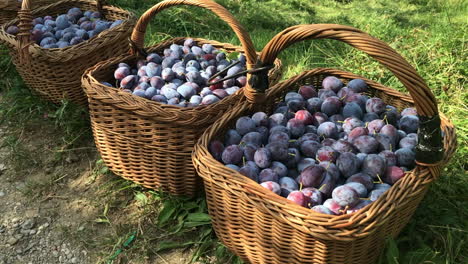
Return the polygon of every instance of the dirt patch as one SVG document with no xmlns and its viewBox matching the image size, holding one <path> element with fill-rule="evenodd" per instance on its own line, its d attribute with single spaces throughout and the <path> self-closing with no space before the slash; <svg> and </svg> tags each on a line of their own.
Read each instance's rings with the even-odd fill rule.
<svg viewBox="0 0 468 264">
<path fill-rule="evenodd" d="M 154 249 L 163 232 L 156 227 L 155 222 L 159 208 L 159 201 L 152 199 L 147 190 L 140 188 L 109 173 L 100 161 L 91 137 L 85 135 L 77 148 L 63 148 L 66 143 L 59 141 L 62 132 L 46 122 L 39 124 L 29 124 L 20 129 L 3 126 L 0 132 L 2 146 L 0 153 L 0 264 L 10 264 L 91 263 L 188 263 L 191 256 L 190 250 L 171 250 L 159 255 Z M 124 242 L 129 242 L 129 246 L 123 247 Z M 142 200 L 141 196 L 148 197 Z"/>
</svg>

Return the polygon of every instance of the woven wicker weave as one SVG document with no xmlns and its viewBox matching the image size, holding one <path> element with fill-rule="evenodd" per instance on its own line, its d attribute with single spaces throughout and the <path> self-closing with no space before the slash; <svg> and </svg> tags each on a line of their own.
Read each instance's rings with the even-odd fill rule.
<svg viewBox="0 0 468 264">
<path fill-rule="evenodd" d="M 0 43 L 4 43 L 9 47 L 11 55 L 18 71 L 28 86 L 41 97 L 54 103 L 60 103 L 64 98 L 79 104 L 86 104 L 86 97 L 81 87 L 81 77 L 86 69 L 108 58 L 125 53 L 128 49 L 128 39 L 134 24 L 134 17 L 128 12 L 119 8 L 104 5 L 100 2 L 88 0 L 74 0 L 60 1 L 47 6 L 37 8 L 30 12 L 30 0 L 24 0 L 18 19 L 9 22 L 0 28 Z M 89 40 L 76 45 L 60 49 L 45 49 L 30 41 L 30 30 L 32 26 L 32 18 L 37 16 L 54 15 L 66 13 L 71 7 L 78 7 L 84 10 L 99 10 L 107 20 L 121 19 L 126 21 L 118 26 L 103 32 Z M 8 34 L 4 31 L 9 25 L 18 24 L 19 21 L 20 32 L 17 37 Z"/>
<path fill-rule="evenodd" d="M 249 87 L 245 89 L 248 99 L 244 98 L 233 110 L 225 115 L 204 133 L 195 147 L 193 161 L 199 176 L 203 178 L 209 210 L 216 233 L 224 244 L 248 263 L 263 264 L 319 263 L 324 264 L 374 263 L 384 247 L 385 238 L 397 236 L 410 219 L 432 182 L 439 176 L 441 168 L 452 156 L 456 147 L 456 138 L 453 125 L 441 114 L 441 127 L 445 135 L 443 140 L 445 152 L 443 160 L 437 164 L 423 166 L 419 160 L 416 168 L 410 172 L 375 202 L 355 213 L 338 216 L 321 214 L 300 206 L 267 190 L 255 182 L 222 164 L 212 157 L 207 146 L 214 139 L 221 139 L 228 128 L 232 127 L 239 116 L 250 115 L 257 111 L 272 113 L 274 103 L 282 100 L 288 91 L 297 91 L 300 85 L 312 84 L 319 89 L 324 78 L 331 75 L 339 78 L 346 83 L 352 79 L 359 78 L 364 79 L 370 88 L 370 93 L 381 98 L 388 104 L 396 106 L 399 110 L 415 105 L 420 116 L 436 116 L 438 112 L 434 97 L 421 78 L 407 62 L 386 44 L 353 28 L 336 25 L 306 25 L 290 28 L 277 35 L 263 50 L 260 60 L 267 65 L 286 47 L 300 40 L 326 38 L 339 40 L 349 44 L 372 56 L 390 69 L 411 93 L 412 98 L 382 85 L 354 74 L 334 69 L 320 68 L 304 72 L 270 88 L 265 96 Z"/>
<path fill-rule="evenodd" d="M 0 0 L 0 25 L 8 22 L 16 18 L 21 7 L 21 3 L 16 0 Z M 40 7 L 54 2 L 56 1 L 50 0 L 34 0 L 32 4 L 32 8 Z"/>
<path fill-rule="evenodd" d="M 191 155 L 194 145 L 205 129 L 232 107 L 243 94 L 239 92 L 226 98 L 215 104 L 193 108 L 186 108 L 162 104 L 129 94 L 120 90 L 102 85 L 99 81 L 111 80 L 118 63 L 125 62 L 134 66 L 141 55 L 135 54 L 121 56 L 99 64 L 87 71 L 83 78 L 83 84 L 89 99 L 90 114 L 96 144 L 105 163 L 115 174 L 149 188 L 156 189 L 160 188 L 174 195 L 194 196 L 201 186 L 201 180 L 196 175 L 191 160 Z M 200 45 L 207 43 L 219 49 L 223 49 L 229 52 L 243 52 L 246 56 L 248 69 L 252 68 L 252 62 L 256 60 L 256 53 L 249 36 L 231 14 L 221 6 L 212 1 L 182 0 L 160 2 L 145 13 L 139 20 L 131 38 L 139 50 L 143 46 L 146 27 L 152 17 L 161 11 L 171 6 L 186 5 L 202 7 L 212 11 L 229 24 L 236 33 L 242 44 L 242 48 L 231 44 L 202 39 L 193 38 Z M 161 53 L 173 43 L 182 44 L 185 38 L 174 38 L 149 48 L 148 52 Z M 271 78 L 276 81 L 280 76 L 280 61 L 276 60 L 274 69 L 270 71 Z"/>
</svg>

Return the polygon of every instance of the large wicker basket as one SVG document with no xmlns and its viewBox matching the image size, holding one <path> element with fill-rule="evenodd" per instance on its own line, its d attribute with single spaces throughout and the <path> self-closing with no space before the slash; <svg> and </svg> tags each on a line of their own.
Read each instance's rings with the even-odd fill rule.
<svg viewBox="0 0 468 264">
<path fill-rule="evenodd" d="M 190 0 L 170 0 L 159 3 L 146 12 L 139 20 L 132 35 L 132 40 L 136 46 L 134 55 L 124 55 L 99 64 L 87 71 L 83 78 L 83 85 L 88 96 L 91 120 L 96 144 L 105 163 L 115 174 L 149 188 L 156 189 L 160 188 L 174 195 L 185 196 L 194 196 L 201 186 L 201 180 L 196 175 L 191 160 L 191 155 L 194 145 L 203 131 L 236 103 L 243 94 L 239 92 L 211 105 L 192 108 L 185 108 L 154 102 L 101 84 L 100 81 L 111 80 L 117 64 L 123 61 L 133 66 L 140 57 L 137 51 L 143 47 L 145 31 L 148 23 L 159 12 L 169 7 L 180 5 L 186 5 L 202 7 L 210 10 L 230 25 L 242 43 L 243 47 L 203 39 L 193 38 L 200 45 L 207 43 L 219 49 L 223 49 L 229 52 L 243 52 L 247 59 L 247 68 L 251 69 L 257 55 L 249 36 L 236 20 L 226 9 L 212 1 Z M 160 54 L 173 43 L 182 44 L 186 38 L 174 38 L 149 48 L 146 52 L 155 52 Z M 280 63 L 277 59 L 275 68 L 270 71 L 271 79 L 278 79 L 280 75 Z"/>
<path fill-rule="evenodd" d="M 54 103 L 58 103 L 66 99 L 78 104 L 86 104 L 87 99 L 81 87 L 81 77 L 85 70 L 99 62 L 128 51 L 128 40 L 135 21 L 131 13 L 116 7 L 104 5 L 100 1 L 84 0 L 71 0 L 61 1 L 45 6 L 30 11 L 30 0 L 24 0 L 18 18 L 0 27 L 0 43 L 4 43 L 9 47 L 11 55 L 18 71 L 28 86 L 41 97 Z M 71 7 L 78 7 L 84 10 L 99 10 L 107 20 L 126 20 L 121 25 L 105 31 L 89 40 L 79 44 L 60 49 L 45 49 L 30 41 L 30 33 L 33 17 L 66 13 Z M 19 23 L 20 31 L 17 37 L 7 34 L 5 30 L 8 26 Z"/>
<path fill-rule="evenodd" d="M 205 132 L 195 147 L 193 161 L 199 176 L 203 178 L 209 210 L 216 233 L 224 244 L 248 263 L 262 264 L 271 263 L 277 264 L 310 263 L 332 264 L 374 263 L 381 252 L 387 237 L 395 237 L 408 222 L 420 202 L 423 198 L 431 182 L 438 178 L 442 165 L 450 159 L 456 147 L 456 140 L 453 125 L 441 114 L 439 115 L 435 98 L 421 78 L 405 60 L 386 44 L 356 29 L 347 26 L 323 25 L 307 25 L 289 28 L 276 36 L 263 50 L 260 59 L 266 66 L 287 46 L 304 39 L 320 39 L 325 38 L 343 41 L 368 54 L 390 69 L 411 93 L 410 97 L 372 81 L 350 73 L 334 69 L 320 68 L 304 72 L 270 88 L 264 97 L 263 91 L 256 91 L 249 87 L 245 89 L 247 99 L 241 100 L 239 105 L 224 116 Z M 214 139 L 221 138 L 227 129 L 233 126 L 238 117 L 251 114 L 257 111 L 273 112 L 273 104 L 281 100 L 288 91 L 296 91 L 300 85 L 313 84 L 317 89 L 321 87 L 322 79 L 330 75 L 338 77 L 346 83 L 351 79 L 358 78 L 364 79 L 371 88 L 369 92 L 400 109 L 415 105 L 420 118 L 423 122 L 419 133 L 420 143 L 417 156 L 417 167 L 408 174 L 375 202 L 355 213 L 338 216 L 321 214 L 300 206 L 271 192 L 248 178 L 218 162 L 210 153 L 207 146 Z M 443 149 L 440 128 L 444 132 Z"/>
<path fill-rule="evenodd" d="M 21 3 L 17 0 L 0 0 L 0 25 L 8 22 L 16 18 L 21 7 Z M 52 0 L 35 0 L 32 4 L 32 8 L 40 7 L 51 3 L 55 1 Z"/>
</svg>

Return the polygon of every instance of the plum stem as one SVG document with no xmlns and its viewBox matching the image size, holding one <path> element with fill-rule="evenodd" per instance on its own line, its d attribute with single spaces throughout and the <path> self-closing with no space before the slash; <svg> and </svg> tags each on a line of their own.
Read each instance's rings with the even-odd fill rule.
<svg viewBox="0 0 468 264">
<path fill-rule="evenodd" d="M 383 182 L 379 174 L 376 174 L 379 180 L 379 183 L 383 183 Z"/>
</svg>

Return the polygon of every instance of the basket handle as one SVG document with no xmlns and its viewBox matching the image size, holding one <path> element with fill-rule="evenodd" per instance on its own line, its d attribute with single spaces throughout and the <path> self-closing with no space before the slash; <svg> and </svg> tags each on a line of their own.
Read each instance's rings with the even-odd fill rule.
<svg viewBox="0 0 468 264">
<path fill-rule="evenodd" d="M 388 68 L 400 81 L 406 88 L 412 97 L 420 119 L 420 128 L 418 132 L 419 143 L 416 149 L 416 159 L 419 164 L 425 166 L 436 166 L 443 158 L 444 152 L 437 103 L 435 97 L 425 82 L 418 74 L 414 68 L 399 54 L 384 42 L 373 37 L 355 28 L 347 26 L 334 24 L 312 24 L 310 25 L 302 25 L 290 27 L 276 35 L 263 49 L 256 67 L 267 65 L 271 65 L 281 51 L 294 43 L 309 39 L 335 39 L 346 43 L 364 52 L 372 57 Z M 254 104 L 260 102 L 264 99 L 266 88 L 260 80 L 253 78 L 256 75 L 251 75 L 248 86 L 244 90 L 245 95 L 250 103 Z"/>
<path fill-rule="evenodd" d="M 247 69 L 251 68 L 256 60 L 257 56 L 253 43 L 249 35 L 234 16 L 222 6 L 211 0 L 166 0 L 155 5 L 143 14 L 138 21 L 131 35 L 131 40 L 134 45 L 131 51 L 134 55 L 138 50 L 142 50 L 144 46 L 145 35 L 146 29 L 151 19 L 158 13 L 167 8 L 179 5 L 185 5 L 201 7 L 210 10 L 230 26 L 236 34 L 240 41 L 245 53 L 247 64 Z"/>
<path fill-rule="evenodd" d="M 29 45 L 34 44 L 30 39 L 30 31 L 33 27 L 32 21 L 34 19 L 31 12 L 31 0 L 23 0 L 22 3 L 21 8 L 18 12 L 18 15 L 20 22 L 18 26 L 19 28 L 18 38 L 19 44 L 18 49 L 19 47 L 20 62 L 25 63 L 29 62 L 30 56 L 29 58 L 29 53 L 28 49 Z M 103 7 L 106 3 L 105 0 L 96 0 L 97 10 L 104 15 Z"/>
</svg>

